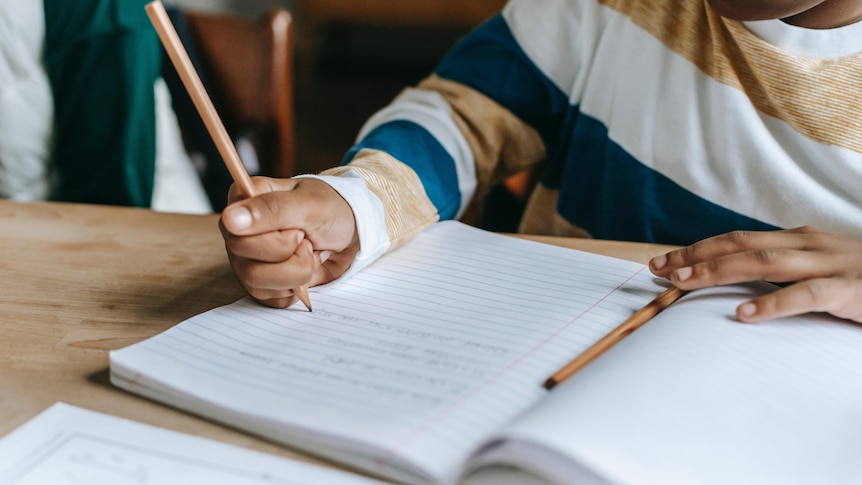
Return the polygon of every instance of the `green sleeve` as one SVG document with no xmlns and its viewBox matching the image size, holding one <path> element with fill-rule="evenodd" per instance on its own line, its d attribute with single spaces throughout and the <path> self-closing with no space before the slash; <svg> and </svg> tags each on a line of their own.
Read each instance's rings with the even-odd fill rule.
<svg viewBox="0 0 862 485">
<path fill-rule="evenodd" d="M 160 71 L 162 53 L 160 43 L 144 11 L 145 0 L 44 0 L 46 29 L 44 59 L 54 98 L 55 114 L 52 167 L 57 186 L 52 195 L 53 200 L 150 207 L 154 182 L 156 139 L 154 85 Z"/>
</svg>

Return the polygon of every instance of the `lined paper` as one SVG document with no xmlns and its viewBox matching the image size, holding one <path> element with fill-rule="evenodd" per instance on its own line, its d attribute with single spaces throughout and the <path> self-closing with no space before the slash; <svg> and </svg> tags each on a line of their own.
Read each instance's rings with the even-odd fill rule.
<svg viewBox="0 0 862 485">
<path fill-rule="evenodd" d="M 340 471 L 278 457 L 222 443 L 151 426 L 61 403 L 57 403 L 0 440 L 0 483 L 7 485 L 57 485 L 96 484 L 177 485 L 196 484 L 221 485 L 383 485 L 383 482 Z"/>
<path fill-rule="evenodd" d="M 476 460 L 483 462 L 513 464 L 558 483 L 582 482 L 574 477 L 588 469 L 607 483 L 665 484 L 670 483 L 723 484 L 733 483 L 828 484 L 862 483 L 862 414 L 862 325 L 813 314 L 751 324 L 738 323 L 733 312 L 738 305 L 775 288 L 768 284 L 754 284 L 702 289 L 683 298 L 551 393 L 544 401 L 499 434 L 502 444 Z"/>
<path fill-rule="evenodd" d="M 554 370 L 585 349 L 663 290 L 642 265 L 485 232 L 456 222 L 441 222 L 348 280 L 314 293 L 314 312 L 269 309 L 245 300 L 196 316 L 162 334 L 111 354 L 112 380 L 119 386 L 320 454 L 396 478 L 441 483 L 454 481 L 463 460 L 484 438 L 546 395 L 540 385 Z"/>
</svg>

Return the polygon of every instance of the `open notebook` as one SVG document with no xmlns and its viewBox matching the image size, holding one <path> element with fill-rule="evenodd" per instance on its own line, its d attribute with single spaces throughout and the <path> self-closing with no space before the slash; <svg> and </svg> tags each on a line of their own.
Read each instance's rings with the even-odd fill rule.
<svg viewBox="0 0 862 485">
<path fill-rule="evenodd" d="M 547 377 L 664 290 L 643 265 L 485 232 L 456 222 L 441 222 L 348 280 L 314 292 L 314 313 L 298 308 L 277 311 L 245 300 L 198 315 L 153 338 L 111 353 L 111 380 L 119 387 L 250 432 L 401 482 L 450 484 L 465 480 L 471 483 L 522 483 L 527 475 L 554 483 L 594 483 L 862 482 L 862 384 L 862 327 L 819 317 L 804 317 L 750 326 L 732 321 L 735 305 L 770 285 L 721 288 L 690 293 L 587 367 L 549 393 L 540 386 Z"/>
</svg>

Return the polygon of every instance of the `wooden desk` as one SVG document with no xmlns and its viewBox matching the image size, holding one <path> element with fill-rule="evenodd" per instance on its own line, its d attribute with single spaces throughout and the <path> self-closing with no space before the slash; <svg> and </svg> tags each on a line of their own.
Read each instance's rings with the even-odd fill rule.
<svg viewBox="0 0 862 485">
<path fill-rule="evenodd" d="M 218 215 L 196 216 L 158 213 L 140 209 L 53 203 L 22 203 L 0 200 L 0 361 L 0 437 L 58 401 L 282 456 L 317 461 L 305 455 L 125 392 L 111 386 L 108 381 L 108 352 L 150 337 L 195 314 L 240 299 L 245 294 L 232 275 L 217 226 Z M 669 247 L 651 245 L 556 238 L 532 238 L 542 241 L 644 262 Z"/>
</svg>

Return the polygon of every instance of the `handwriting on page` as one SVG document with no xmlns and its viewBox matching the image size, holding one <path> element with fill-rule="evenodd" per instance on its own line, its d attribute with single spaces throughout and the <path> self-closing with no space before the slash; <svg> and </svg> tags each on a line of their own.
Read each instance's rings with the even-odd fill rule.
<svg viewBox="0 0 862 485">
<path fill-rule="evenodd" d="M 278 323 L 276 315 L 251 303 L 231 308 L 231 313 L 214 316 L 207 315 L 181 331 L 186 338 L 199 340 L 204 333 L 213 333 L 210 343 L 217 343 L 218 360 L 231 364 L 231 369 L 225 371 L 246 382 L 251 378 L 274 394 L 282 394 L 283 385 L 290 380 L 292 393 L 303 387 L 316 393 L 322 392 L 332 398 L 339 394 L 347 394 L 352 399 L 376 401 L 382 397 L 389 398 L 388 405 L 398 407 L 399 400 L 410 406 L 437 406 L 464 392 L 478 380 L 486 378 L 498 369 L 502 360 L 511 360 L 521 349 L 499 343 L 493 345 L 455 335 L 417 330 L 402 326 L 356 318 L 347 318 L 328 309 L 328 299 L 319 298 L 314 313 L 297 319 L 294 312 L 281 314 L 291 319 Z M 293 331 L 278 335 L 265 324 L 279 323 L 283 333 L 288 324 Z M 238 321 L 243 321 L 241 329 L 234 328 Z M 177 339 L 174 344 L 179 348 L 183 343 Z M 164 342 L 171 347 L 173 338 Z"/>
</svg>

